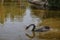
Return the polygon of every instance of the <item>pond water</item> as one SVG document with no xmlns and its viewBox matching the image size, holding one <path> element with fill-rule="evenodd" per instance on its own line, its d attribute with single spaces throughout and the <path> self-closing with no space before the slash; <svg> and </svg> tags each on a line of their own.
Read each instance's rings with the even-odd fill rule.
<svg viewBox="0 0 60 40">
<path fill-rule="evenodd" d="M 34 24 L 38 27 L 36 28 L 40 28 L 38 26 L 41 24 L 45 25 L 49 25 L 50 26 L 49 24 L 50 23 L 52 23 L 51 26 L 53 23 L 54 22 L 50 22 L 50 20 L 55 22 L 55 20 L 56 22 L 57 23 L 59 24 L 60 23 L 60 19 L 58 17 L 56 20 L 54 17 L 54 20 L 48 19 L 47 20 L 47 22 L 48 23 L 44 24 L 46 21 L 46 20 L 43 20 L 42 17 L 44 13 L 46 13 L 47 10 L 45 10 L 33 9 L 29 6 L 31 5 L 27 2 L 23 1 L 21 2 L 19 3 L 21 4 L 12 2 L 11 3 L 7 3 L 7 2 L 3 4 L 0 4 L 0 40 L 59 40 L 60 38 L 60 34 L 59 36 L 60 32 L 59 30 L 60 28 L 59 26 L 60 26 L 60 25 L 57 25 L 58 27 L 53 27 L 55 26 L 51 27 L 55 29 L 52 29 L 52 31 L 45 32 L 39 33 L 40 32 L 36 33 L 38 32 L 33 32 L 29 31 L 32 29 L 28 30 L 25 30 L 26 26 L 31 25 L 29 24 Z M 38 13 L 42 13 L 43 14 L 38 14 Z M 56 21 L 57 20 L 58 19 L 58 21 Z M 53 36 L 53 34 L 54 34 L 54 35 Z M 56 35 L 57 34 L 59 35 Z M 49 21 L 49 23 L 48 22 Z"/>
</svg>

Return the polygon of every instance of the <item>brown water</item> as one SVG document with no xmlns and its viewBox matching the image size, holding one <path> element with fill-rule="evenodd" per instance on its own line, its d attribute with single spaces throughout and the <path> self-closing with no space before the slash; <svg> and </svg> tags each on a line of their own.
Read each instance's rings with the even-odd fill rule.
<svg viewBox="0 0 60 40">
<path fill-rule="evenodd" d="M 22 3 L 21 1 L 19 6 L 19 3 L 12 3 L 14 2 L 9 3 L 5 3 L 0 5 L 0 40 L 60 40 L 60 30 L 59 32 L 60 27 L 59 22 L 60 24 L 60 19 L 58 18 L 51 19 L 53 18 L 51 18 L 43 20 L 42 17 L 44 13 L 47 13 L 47 10 L 40 10 L 36 9 L 36 10 L 31 8 L 30 5 L 30 3 L 29 5 L 26 1 L 26 3 L 22 1 Z M 39 33 L 41 32 L 36 33 L 38 32 L 33 32 L 29 31 L 32 29 L 26 31 L 25 29 L 27 25 L 31 25 L 29 24 L 33 24 L 37 25 L 37 28 L 40 28 L 38 27 L 41 23 L 43 25 L 47 25 L 52 27 L 53 29 L 51 31 L 45 32 Z M 58 25 L 56 26 L 58 27 L 53 27 L 55 26 Z M 39 12 L 40 14 L 38 14 Z M 54 25 L 55 23 L 56 25 Z M 42 13 L 43 14 L 41 14 L 41 13 Z M 52 26 L 52 24 L 53 24 L 53 25 Z"/>
</svg>

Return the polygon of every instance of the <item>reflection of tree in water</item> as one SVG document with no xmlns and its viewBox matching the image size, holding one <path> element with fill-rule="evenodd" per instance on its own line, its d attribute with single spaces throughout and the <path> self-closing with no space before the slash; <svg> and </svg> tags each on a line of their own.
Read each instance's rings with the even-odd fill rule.
<svg viewBox="0 0 60 40">
<path fill-rule="evenodd" d="M 1 19 L 0 20 L 1 20 L 1 22 L 3 22 L 4 23 L 4 20 L 6 20 L 6 18 L 9 18 L 7 17 L 8 16 L 10 15 L 10 17 L 9 17 L 11 21 L 14 21 L 14 20 L 21 21 L 23 20 L 23 16 L 26 15 L 24 13 L 27 5 L 26 1 L 24 1 L 22 0 L 22 3 L 20 3 L 21 2 L 21 0 L 19 0 L 15 2 L 15 1 L 11 1 L 11 0 L 8 1 L 8 0 L 6 0 L 4 1 L 4 4 L 2 4 L 2 8 L 0 8 L 1 11 L 0 14 L 1 16 L 0 17 Z M 19 3 L 16 2 L 20 1 Z M 18 5 L 18 4 L 21 4 L 21 5 Z M 23 5 L 22 7 L 21 5 Z M 16 3 L 17 3 L 17 4 Z"/>
<path fill-rule="evenodd" d="M 38 17 L 43 19 L 48 18 L 59 18 L 60 17 L 60 13 L 59 10 L 42 10 L 36 9 L 32 9 L 32 14 L 33 14 Z"/>
<path fill-rule="evenodd" d="M 21 20 L 22 21 L 21 18 L 23 18 L 24 15 L 24 13 L 21 13 L 20 8 L 17 7 L 11 7 L 10 10 L 9 14 L 10 14 L 10 18 L 13 22 L 15 19 L 19 21 Z M 23 12 L 25 12 L 23 11 Z M 14 18 L 16 18 L 14 19 Z M 9 9 L 8 9 L 9 10 Z"/>
<path fill-rule="evenodd" d="M 26 9 L 27 5 L 28 4 L 26 0 L 20 0 L 20 13 L 24 13 L 25 9 Z"/>
<path fill-rule="evenodd" d="M 45 15 L 47 14 L 47 10 L 42 10 L 36 9 L 32 9 L 32 14 L 38 17 L 39 18 L 45 18 L 46 16 Z"/>
<path fill-rule="evenodd" d="M 3 4 L 9 6 L 10 6 L 13 5 L 11 6 L 15 5 L 19 5 L 20 4 L 20 0 L 4 0 Z"/>
<path fill-rule="evenodd" d="M 3 24 L 5 20 L 6 16 L 5 12 L 4 14 L 5 11 L 3 6 L 1 6 L 0 9 L 0 23 Z"/>
<path fill-rule="evenodd" d="M 21 10 L 18 6 L 19 5 L 11 6 L 6 6 L 4 5 L 0 7 L 0 22 L 3 23 L 8 20 L 5 20 L 9 17 L 11 21 L 14 21 L 16 19 L 18 21 L 22 21 L 24 14 L 23 12 L 25 11 L 24 9 L 22 13 Z M 9 16 L 10 14 L 10 18 Z"/>
<path fill-rule="evenodd" d="M 50 18 L 59 18 L 60 16 L 60 10 L 48 10 L 48 12 L 47 17 Z"/>
</svg>

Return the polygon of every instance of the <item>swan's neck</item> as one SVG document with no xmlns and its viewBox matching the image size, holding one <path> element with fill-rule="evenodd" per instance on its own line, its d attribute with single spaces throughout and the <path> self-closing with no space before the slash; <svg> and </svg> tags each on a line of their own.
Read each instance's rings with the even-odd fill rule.
<svg viewBox="0 0 60 40">
<path fill-rule="evenodd" d="M 34 31 L 36 26 L 34 24 L 33 27 L 32 31 Z"/>
<path fill-rule="evenodd" d="M 27 27 L 30 28 L 28 27 L 33 27 L 32 30 L 33 31 L 34 31 L 36 26 L 33 24 L 31 24 Z"/>
</svg>

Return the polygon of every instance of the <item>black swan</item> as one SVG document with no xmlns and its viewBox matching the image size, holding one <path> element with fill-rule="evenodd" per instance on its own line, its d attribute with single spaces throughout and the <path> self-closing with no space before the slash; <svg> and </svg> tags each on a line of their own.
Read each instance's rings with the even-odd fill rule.
<svg viewBox="0 0 60 40">
<path fill-rule="evenodd" d="M 29 27 L 33 26 L 33 27 L 32 31 L 41 32 L 45 32 L 50 30 L 50 27 L 48 26 L 43 26 L 42 28 L 35 30 L 35 26 L 36 28 L 35 24 L 30 24 L 30 25 L 26 27 L 26 31 Z"/>
</svg>

